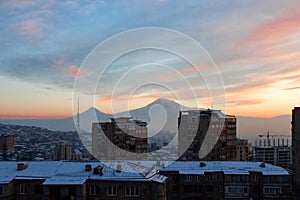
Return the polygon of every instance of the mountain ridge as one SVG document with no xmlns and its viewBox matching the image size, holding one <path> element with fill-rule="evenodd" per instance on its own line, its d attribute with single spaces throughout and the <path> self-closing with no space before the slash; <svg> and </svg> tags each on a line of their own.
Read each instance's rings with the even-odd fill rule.
<svg viewBox="0 0 300 200">
<path fill-rule="evenodd" d="M 174 101 L 160 98 L 142 107 L 131 110 L 127 112 L 121 112 L 114 114 L 105 113 L 95 107 L 91 107 L 79 114 L 80 118 L 80 129 L 81 129 L 87 132 L 91 132 L 91 126 L 92 122 L 109 121 L 111 117 L 130 116 L 148 122 L 150 129 L 155 132 L 155 126 L 169 132 L 177 132 L 177 119 L 179 114 L 179 110 L 183 110 L 194 109 L 183 106 Z M 269 132 L 272 134 L 283 134 L 290 135 L 291 131 L 290 130 L 291 115 L 280 115 L 270 118 L 260 118 L 248 116 L 237 116 L 237 128 L 238 136 L 242 138 L 249 138 L 257 136 L 259 134 Z M 75 130 L 77 115 L 76 115 L 65 118 L 31 119 L 10 119 L 11 124 L 31 126 L 36 126 L 49 129 L 50 130 L 55 130 L 66 131 Z M 161 118 L 167 114 L 166 123 L 162 126 Z M 0 119 L 0 123 L 7 123 L 7 119 Z"/>
</svg>

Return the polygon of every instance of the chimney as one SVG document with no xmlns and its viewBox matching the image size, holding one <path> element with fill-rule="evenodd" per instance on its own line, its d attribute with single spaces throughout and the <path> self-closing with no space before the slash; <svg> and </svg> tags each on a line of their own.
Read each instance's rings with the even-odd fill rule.
<svg viewBox="0 0 300 200">
<path fill-rule="evenodd" d="M 101 166 L 97 166 L 99 167 L 95 167 L 93 173 L 93 174 L 101 176 L 103 175 L 103 171 L 102 173 L 103 167 Z"/>
<path fill-rule="evenodd" d="M 264 162 L 263 162 L 259 165 L 261 168 L 265 168 L 266 166 Z"/>
<path fill-rule="evenodd" d="M 24 163 L 17 163 L 17 171 L 21 171 L 25 169 L 25 167 L 26 167 Z"/>
<path fill-rule="evenodd" d="M 122 168 L 121 164 L 118 164 L 117 166 L 117 170 L 115 171 L 119 172 L 122 172 Z"/>
<path fill-rule="evenodd" d="M 90 172 L 92 168 L 91 164 L 86 164 L 85 167 L 85 171 Z"/>
<path fill-rule="evenodd" d="M 200 162 L 200 167 L 202 168 L 206 166 L 207 165 L 203 162 Z"/>
</svg>

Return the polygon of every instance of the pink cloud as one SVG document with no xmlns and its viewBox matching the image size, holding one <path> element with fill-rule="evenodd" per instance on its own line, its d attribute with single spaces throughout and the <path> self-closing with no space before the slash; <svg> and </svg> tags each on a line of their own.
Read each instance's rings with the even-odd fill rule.
<svg viewBox="0 0 300 200">
<path fill-rule="evenodd" d="M 78 77 L 82 77 L 80 78 L 86 77 L 90 74 L 87 72 L 80 71 L 78 67 L 75 65 L 71 65 L 66 67 L 63 70 L 65 73 L 71 76 Z"/>
<path fill-rule="evenodd" d="M 28 12 L 20 16 L 20 21 L 15 24 L 14 23 L 11 27 L 16 31 L 16 34 L 20 35 L 22 38 L 32 44 L 38 44 L 47 37 L 47 29 L 51 28 L 51 23 L 49 23 L 49 20 L 53 15 L 52 11 L 46 9 L 44 10 L 36 10 Z"/>
<path fill-rule="evenodd" d="M 282 16 L 268 23 L 262 25 L 258 27 L 252 32 L 244 38 L 233 47 L 233 50 L 237 50 L 243 48 L 248 48 L 260 46 L 279 44 L 292 35 L 300 31 L 300 3 L 296 3 L 291 5 Z"/>
<path fill-rule="evenodd" d="M 61 55 L 60 57 L 55 60 L 52 66 L 53 67 L 57 70 L 66 74 L 70 76 L 72 76 L 82 78 L 89 76 L 91 73 L 92 72 L 85 71 L 81 71 L 78 66 L 77 66 L 74 64 L 67 65 L 63 63 L 65 63 L 65 59 L 64 55 Z"/>
</svg>

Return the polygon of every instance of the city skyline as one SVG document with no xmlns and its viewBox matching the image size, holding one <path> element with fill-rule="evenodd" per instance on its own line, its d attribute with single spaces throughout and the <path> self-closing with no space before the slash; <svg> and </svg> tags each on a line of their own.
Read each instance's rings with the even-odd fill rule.
<svg viewBox="0 0 300 200">
<path fill-rule="evenodd" d="M 86 1 L 82 2 L 66 1 L 62 2 L 50 1 L 19 1 L 15 0 L 0 2 L 0 16 L 3 20 L 1 24 L 0 39 L 2 46 L 0 50 L 0 80 L 2 97 L 0 101 L 0 117 L 5 118 L 29 117 L 34 118 L 56 118 L 72 116 L 72 95 L 75 78 L 80 79 L 88 79 L 96 71 L 86 71 L 80 68 L 81 64 L 92 49 L 101 42 L 114 35 L 131 29 L 147 27 L 157 27 L 175 30 L 187 35 L 203 46 L 215 63 L 219 70 L 224 84 L 226 103 L 226 113 L 239 116 L 270 117 L 289 114 L 295 106 L 300 106 L 300 72 L 299 68 L 300 4 L 294 1 L 274 2 L 240 1 L 233 1 L 229 4 L 224 2 L 218 4 L 207 1 L 189 1 L 184 4 L 179 1 L 158 0 L 146 1 L 120 1 L 116 2 L 102 1 Z M 207 63 L 201 63 L 193 68 L 170 54 L 153 51 L 142 51 L 134 54 L 130 57 L 120 57 L 108 70 L 106 76 L 106 86 L 113 82 L 114 77 L 120 77 L 138 63 L 156 62 L 162 65 L 171 66 L 182 76 L 191 77 L 195 72 L 209 70 L 212 66 Z M 146 106 L 157 98 L 169 98 L 174 101 L 173 96 L 156 86 L 150 85 L 132 96 L 128 103 L 130 109 Z M 184 98 L 179 102 L 185 106 L 191 106 L 189 96 L 177 86 L 178 75 L 165 70 L 160 71 L 161 74 L 155 76 L 145 69 L 143 74 L 147 73 L 155 81 L 161 80 L 175 82 L 173 85 Z M 93 106 L 102 111 L 108 113 L 112 112 L 109 106 L 112 97 L 104 92 L 96 96 L 95 105 L 88 104 L 84 99 L 80 99 L 80 108 L 81 112 Z M 203 90 L 203 99 L 196 99 L 200 107 L 207 108 L 211 106 L 207 92 Z M 114 96 L 114 101 L 120 104 L 127 104 L 128 100 L 121 95 Z M 118 89 L 125 92 L 129 89 L 121 84 Z M 90 98 L 92 94 L 83 94 Z M 120 108 L 117 112 L 124 111 Z M 179 41 L 176 45 L 182 45 Z"/>
</svg>

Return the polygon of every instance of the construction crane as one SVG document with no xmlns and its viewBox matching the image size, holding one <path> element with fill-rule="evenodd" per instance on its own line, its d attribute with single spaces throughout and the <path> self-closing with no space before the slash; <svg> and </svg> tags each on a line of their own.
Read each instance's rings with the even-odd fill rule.
<svg viewBox="0 0 300 200">
<path fill-rule="evenodd" d="M 267 137 L 267 146 L 271 146 L 270 141 L 270 135 L 272 138 L 274 137 L 291 137 L 290 135 L 276 134 L 272 134 L 271 136 L 268 130 L 267 134 L 260 134 L 257 136 L 262 137 Z M 277 145 L 279 146 L 280 141 L 279 138 L 278 138 Z M 284 139 L 282 138 L 282 144 L 284 147 Z M 275 139 L 273 139 L 273 145 L 274 147 L 275 145 Z M 287 142 L 287 147 L 288 145 L 288 139 L 286 140 Z"/>
</svg>

